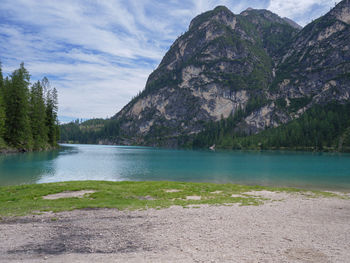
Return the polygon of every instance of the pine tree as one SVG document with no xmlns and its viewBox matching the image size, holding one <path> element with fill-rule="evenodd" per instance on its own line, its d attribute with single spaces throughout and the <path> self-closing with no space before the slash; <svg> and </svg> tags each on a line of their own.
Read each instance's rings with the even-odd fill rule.
<svg viewBox="0 0 350 263">
<path fill-rule="evenodd" d="M 11 76 L 10 80 L 6 81 L 5 90 L 6 117 L 5 126 L 6 127 L 5 134 L 5 138 L 8 143 L 12 146 L 22 150 L 30 150 L 32 147 L 32 139 L 30 123 L 28 112 L 29 104 L 29 92 L 28 88 L 29 84 L 30 76 L 28 72 L 24 67 L 24 63 L 21 63 L 20 68 L 14 71 Z"/>
<path fill-rule="evenodd" d="M 6 117 L 5 113 L 4 96 L 4 82 L 2 73 L 1 62 L 0 64 L 0 144 L 3 144 L 3 139 L 5 131 L 5 121 Z"/>
<path fill-rule="evenodd" d="M 4 95 L 3 94 L 4 82 L 2 71 L 2 65 L 0 61 L 0 94 Z"/>
<path fill-rule="evenodd" d="M 48 81 L 45 77 L 42 82 L 42 86 L 47 90 L 46 97 L 46 125 L 48 133 L 48 141 L 51 146 L 56 146 L 59 138 L 59 130 L 57 117 L 58 105 L 58 100 L 57 91 L 55 88 L 51 89 Z"/>
<path fill-rule="evenodd" d="M 48 141 L 47 129 L 46 124 L 46 110 L 44 98 L 43 88 L 38 80 L 31 88 L 30 99 L 30 114 L 31 127 L 34 143 L 34 150 L 45 149 Z"/>
</svg>

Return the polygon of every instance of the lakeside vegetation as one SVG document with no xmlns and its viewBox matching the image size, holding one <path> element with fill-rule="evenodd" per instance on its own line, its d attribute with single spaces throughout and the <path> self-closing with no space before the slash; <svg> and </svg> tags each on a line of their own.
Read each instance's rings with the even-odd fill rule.
<svg viewBox="0 0 350 263">
<path fill-rule="evenodd" d="M 65 143 L 95 144 L 99 144 L 100 141 L 114 141 L 119 135 L 119 121 L 111 119 L 92 119 L 85 121 L 81 121 L 78 119 L 74 121 L 66 124 L 60 125 L 60 142 Z"/>
<path fill-rule="evenodd" d="M 38 81 L 31 85 L 30 80 L 30 75 L 22 62 L 20 67 L 4 80 L 0 63 L 0 152 L 33 151 L 44 150 L 54 148 L 58 146 L 57 142 L 59 138 L 59 131 L 57 115 L 58 107 L 57 90 L 51 87 L 49 81 L 45 76 L 42 81 Z"/>
<path fill-rule="evenodd" d="M 232 149 L 249 149 L 253 150 L 270 149 L 313 150 L 311 151 L 342 151 L 346 152 L 350 151 L 350 104 L 343 105 L 332 103 L 325 106 L 317 105 L 308 110 L 299 118 L 275 128 L 270 128 L 254 135 L 247 135 L 235 132 L 235 127 L 242 120 L 241 116 L 245 116 L 242 112 L 238 111 L 236 115 L 220 121 L 209 123 L 204 131 L 197 135 L 190 146 L 194 148 L 206 148 L 214 144 L 217 148 Z"/>
<path fill-rule="evenodd" d="M 186 207 L 190 205 L 199 205 L 203 204 L 218 205 L 228 205 L 237 203 L 241 205 L 258 205 L 263 203 L 266 199 L 258 196 L 250 195 L 246 192 L 266 190 L 271 191 L 300 193 L 313 197 L 321 196 L 330 197 L 341 197 L 336 194 L 328 192 L 302 190 L 293 188 L 283 188 L 256 186 L 249 186 L 230 184 L 198 183 L 170 182 L 163 181 L 155 182 L 135 182 L 125 181 L 121 182 L 99 181 L 71 181 L 53 183 L 0 187 L 0 216 L 17 216 L 50 211 L 55 212 L 68 211 L 76 209 L 95 208 L 116 208 L 121 210 L 126 209 L 166 208 L 175 205 Z M 43 199 L 43 196 L 70 191 L 79 191 L 82 190 L 92 190 L 96 192 L 87 194 L 81 198 L 75 197 L 51 200 Z"/>
</svg>

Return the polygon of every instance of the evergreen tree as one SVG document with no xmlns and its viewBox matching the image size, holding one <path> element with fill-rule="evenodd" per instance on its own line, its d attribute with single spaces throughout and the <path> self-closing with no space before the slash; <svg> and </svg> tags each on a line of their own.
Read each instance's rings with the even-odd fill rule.
<svg viewBox="0 0 350 263">
<path fill-rule="evenodd" d="M 0 65 L 0 144 L 3 140 L 5 129 L 5 121 L 6 117 L 5 113 L 4 96 L 4 82 L 2 73 L 1 62 Z"/>
<path fill-rule="evenodd" d="M 20 68 L 16 70 L 8 77 L 4 81 L 0 62 L 0 149 L 10 147 L 25 151 L 47 149 L 49 145 L 56 147 L 59 136 L 59 130 L 57 116 L 58 109 L 57 94 L 56 89 L 51 89 L 48 79 L 46 77 L 40 82 L 36 82 L 29 91 L 30 79 L 29 73 L 21 62 Z"/>
<path fill-rule="evenodd" d="M 53 114 L 54 124 L 54 128 L 53 133 L 54 131 L 54 136 L 55 140 L 53 145 L 57 145 L 57 141 L 59 140 L 60 136 L 59 124 L 58 119 L 58 93 L 56 88 L 54 87 L 52 92 L 53 104 Z"/>
<path fill-rule="evenodd" d="M 4 82 L 2 71 L 2 65 L 0 61 L 0 94 L 3 94 Z"/>
<path fill-rule="evenodd" d="M 46 97 L 46 125 L 47 129 L 48 141 L 51 146 L 56 146 L 59 138 L 59 130 L 57 117 L 58 105 L 58 100 L 57 91 L 55 88 L 51 89 L 48 81 L 45 77 L 42 82 L 42 86 L 47 90 Z"/>
<path fill-rule="evenodd" d="M 30 114 L 31 127 L 34 143 L 34 150 L 38 150 L 46 148 L 48 140 L 48 133 L 46 125 L 46 110 L 44 98 L 43 88 L 38 80 L 31 88 L 30 99 Z"/>
<path fill-rule="evenodd" d="M 24 63 L 21 63 L 20 68 L 14 71 L 11 75 L 11 77 L 7 84 L 5 88 L 6 119 L 5 123 L 6 127 L 5 132 L 5 140 L 12 146 L 24 150 L 32 148 L 32 139 L 29 115 L 28 116 L 29 100 L 29 92 L 28 85 L 29 87 L 30 76 L 28 72 L 24 67 Z"/>
</svg>

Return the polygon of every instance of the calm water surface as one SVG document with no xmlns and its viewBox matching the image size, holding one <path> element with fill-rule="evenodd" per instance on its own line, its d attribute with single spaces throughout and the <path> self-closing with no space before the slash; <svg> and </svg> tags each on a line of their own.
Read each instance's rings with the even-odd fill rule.
<svg viewBox="0 0 350 263">
<path fill-rule="evenodd" d="M 64 145 L 60 150 L 48 152 L 20 154 L 0 156 L 0 185 L 9 185 L 33 183 L 41 183 L 76 180 L 109 180 L 113 181 L 130 180 L 134 181 L 147 180 L 162 180 L 198 182 L 235 183 L 254 185 L 289 186 L 317 189 L 350 191 L 350 154 L 339 154 L 267 151 L 263 152 L 232 151 L 226 152 L 171 150 L 142 147 L 135 147 L 88 145 Z"/>
</svg>

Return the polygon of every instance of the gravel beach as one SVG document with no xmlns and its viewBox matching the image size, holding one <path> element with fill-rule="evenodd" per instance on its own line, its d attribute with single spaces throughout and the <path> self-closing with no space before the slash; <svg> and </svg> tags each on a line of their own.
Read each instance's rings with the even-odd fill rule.
<svg viewBox="0 0 350 263">
<path fill-rule="evenodd" d="M 115 209 L 93 209 L 9 218 L 3 218 L 0 222 L 0 262 L 318 262 L 349 262 L 350 256 L 350 200 L 320 197 L 312 198 L 299 194 L 276 193 L 263 191 L 259 193 L 270 200 L 259 206 L 193 206 L 189 208 L 175 207 L 159 210 L 151 209 L 139 211 L 119 211 Z"/>
</svg>

